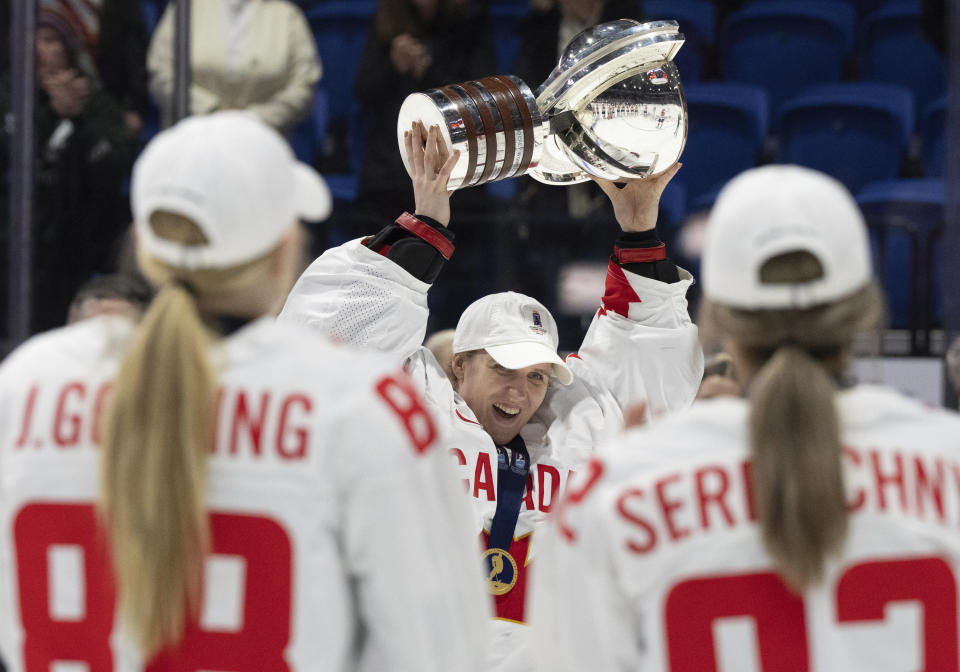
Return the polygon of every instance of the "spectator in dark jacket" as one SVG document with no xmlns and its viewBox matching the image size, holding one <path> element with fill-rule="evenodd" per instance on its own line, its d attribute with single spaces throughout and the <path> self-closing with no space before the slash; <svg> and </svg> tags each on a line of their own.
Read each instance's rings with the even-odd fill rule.
<svg viewBox="0 0 960 672">
<path fill-rule="evenodd" d="M 128 220 L 123 184 L 132 162 L 133 146 L 119 103 L 103 87 L 79 26 L 43 4 L 38 14 L 36 38 L 35 165 L 35 200 L 33 228 L 33 291 L 31 331 L 37 332 L 61 325 L 76 287 L 94 273 L 111 269 L 114 244 Z M 0 81 L 0 119 L 5 120 L 0 138 L 0 168 L 5 186 L 12 128 L 9 73 Z"/>
<path fill-rule="evenodd" d="M 519 22 L 516 29 L 521 38 L 513 73 L 522 79 L 535 91 L 547 78 L 558 62 L 560 54 L 571 39 L 584 29 L 597 24 L 625 18 L 643 21 L 642 3 L 637 0 L 538 0 L 532 4 L 531 12 Z M 526 178 L 521 184 L 521 200 L 529 212 L 578 218 L 594 217 L 600 212 L 612 223 L 614 219 L 608 200 L 597 186 L 592 183 L 577 185 L 558 191 L 556 187 L 547 186 Z"/>
<path fill-rule="evenodd" d="M 427 89 L 498 74 L 491 33 L 483 13 L 467 0 L 380 0 L 357 73 L 355 93 L 363 107 L 366 126 L 365 154 L 359 180 L 359 204 L 380 222 L 385 217 L 394 217 L 408 207 L 413 197 L 409 179 L 402 162 L 396 134 L 398 113 L 402 103 L 408 94 Z M 482 195 L 476 190 L 468 196 L 458 197 L 459 203 Z"/>
</svg>

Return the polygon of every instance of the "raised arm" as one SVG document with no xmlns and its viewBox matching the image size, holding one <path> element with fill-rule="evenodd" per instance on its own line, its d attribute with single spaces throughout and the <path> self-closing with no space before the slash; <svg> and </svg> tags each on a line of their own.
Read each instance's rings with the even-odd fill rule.
<svg viewBox="0 0 960 672">
<path fill-rule="evenodd" d="M 441 138 L 438 126 L 427 131 L 422 125 L 414 125 L 406 136 L 406 149 L 415 198 L 415 214 L 405 213 L 373 236 L 348 242 L 323 254 L 300 276 L 278 319 L 306 325 L 336 340 L 395 354 L 401 359 L 413 353 L 423 341 L 428 317 L 427 291 L 454 250 L 454 234 L 447 229 L 450 217 L 449 196 L 445 185 L 460 153 L 449 154 Z"/>
<path fill-rule="evenodd" d="M 666 185 L 679 169 L 678 163 L 662 174 L 620 185 L 606 181 L 596 180 L 612 203 L 622 233 L 616 242 L 608 264 L 604 296 L 579 351 L 567 361 L 576 375 L 576 384 L 569 389 L 557 391 L 554 402 L 560 407 L 577 405 L 580 411 L 566 416 L 564 440 L 590 448 L 619 430 L 623 409 L 632 402 L 646 401 L 648 418 L 653 419 L 666 412 L 686 407 L 694 398 L 702 375 L 703 359 L 696 327 L 690 320 L 685 293 L 694 280 L 689 273 L 677 267 L 666 255 L 666 247 L 657 236 L 656 223 L 659 200 Z"/>
</svg>

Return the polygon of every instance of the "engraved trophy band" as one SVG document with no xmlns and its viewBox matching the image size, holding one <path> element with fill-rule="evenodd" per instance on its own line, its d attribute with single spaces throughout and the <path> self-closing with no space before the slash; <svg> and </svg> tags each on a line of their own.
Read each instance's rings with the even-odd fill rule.
<svg viewBox="0 0 960 672">
<path fill-rule="evenodd" d="M 449 150 L 460 150 L 460 157 L 451 174 L 447 189 L 453 190 L 526 174 L 546 184 L 572 184 L 588 180 L 592 176 L 612 180 L 633 179 L 663 172 L 680 157 L 687 134 L 686 106 L 679 74 L 672 60 L 684 41 L 675 21 L 640 22 L 623 19 L 587 28 L 569 42 L 552 74 L 534 93 L 528 85 L 513 75 L 498 75 L 410 94 L 401 107 L 397 127 L 398 147 L 407 165 L 403 135 L 416 120 L 428 127 L 438 125 Z"/>
</svg>

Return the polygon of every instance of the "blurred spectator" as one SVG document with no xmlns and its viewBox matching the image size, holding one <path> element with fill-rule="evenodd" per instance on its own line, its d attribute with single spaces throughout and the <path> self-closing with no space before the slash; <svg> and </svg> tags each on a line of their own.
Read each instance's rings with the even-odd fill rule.
<svg viewBox="0 0 960 672">
<path fill-rule="evenodd" d="M 516 25 L 520 42 L 513 73 L 522 79 L 535 91 L 547 78 L 556 65 L 563 50 L 573 37 L 590 26 L 623 18 L 643 20 L 642 2 L 638 0 L 537 0 L 531 3 L 531 12 Z M 561 191 L 529 179 L 521 183 L 521 200 L 529 212 L 578 218 L 591 217 L 601 212 L 606 219 L 614 221 L 613 213 L 609 208 L 609 201 L 595 184 L 589 183 L 572 186 Z"/>
<path fill-rule="evenodd" d="M 75 288 L 96 272 L 109 270 L 113 256 L 112 244 L 126 224 L 128 210 L 122 185 L 132 162 L 133 148 L 118 101 L 103 88 L 81 26 L 57 4 L 44 1 L 39 8 L 36 33 L 35 184 L 32 332 L 37 332 L 61 325 Z M 0 168 L 4 193 L 0 206 L 6 212 L 6 190 L 11 128 L 10 71 L 0 80 L 0 116 L 5 122 L 0 138 Z"/>
<path fill-rule="evenodd" d="M 321 67 L 312 32 L 300 8 L 287 0 L 195 0 L 191 5 L 190 51 L 191 69 L 190 114 L 203 114 L 226 109 L 244 109 L 285 134 L 310 111 L 316 86 L 321 76 Z M 150 89 L 161 109 L 164 127 L 173 121 L 175 4 L 169 3 L 150 42 L 147 64 L 150 78 Z"/>
<path fill-rule="evenodd" d="M 496 74 L 496 57 L 490 28 L 482 12 L 468 0 L 380 0 L 357 73 L 355 93 L 363 107 L 366 126 L 364 161 L 360 172 L 358 200 L 362 208 L 379 221 L 390 219 L 413 207 L 413 194 L 408 176 L 403 165 L 397 139 L 397 119 L 401 103 L 410 93 Z M 481 190 L 466 190 L 457 200 L 469 210 L 469 199 L 481 200 Z"/>
<path fill-rule="evenodd" d="M 132 137 L 139 138 L 147 115 L 150 102 L 147 85 L 146 57 L 149 37 L 144 18 L 141 2 L 137 0 L 103 0 L 99 14 L 99 32 L 90 34 L 104 88 L 116 98 L 124 112 L 124 120 Z M 91 3 L 87 0 L 61 0 L 66 6 L 77 6 L 76 14 L 83 11 L 89 16 Z M 96 30 L 95 26 L 90 24 L 91 31 Z"/>
<path fill-rule="evenodd" d="M 40 0 L 39 7 L 76 27 L 80 42 L 89 55 L 100 77 L 103 88 L 118 101 L 124 112 L 124 118 L 131 135 L 135 137 L 140 134 L 149 103 L 146 70 L 146 50 L 149 39 L 140 2 L 131 0 L 102 0 L 96 3 L 85 0 Z M 10 2 L 0 3 L 0 72 L 9 70 L 10 54 L 9 34 L 10 26 Z"/>
<path fill-rule="evenodd" d="M 139 275 L 118 273 L 98 276 L 86 282 L 78 289 L 70 306 L 67 317 L 67 324 L 72 324 L 79 321 L 101 315 L 126 315 L 138 321 L 153 298 L 153 290 L 147 281 Z"/>
<path fill-rule="evenodd" d="M 537 0 L 531 3 L 531 12 L 517 24 L 516 30 L 521 40 L 513 73 L 522 79 L 534 90 L 545 80 L 556 65 L 564 48 L 571 39 L 584 29 L 597 24 L 624 18 L 639 20 L 643 18 L 642 2 L 638 0 Z"/>
</svg>

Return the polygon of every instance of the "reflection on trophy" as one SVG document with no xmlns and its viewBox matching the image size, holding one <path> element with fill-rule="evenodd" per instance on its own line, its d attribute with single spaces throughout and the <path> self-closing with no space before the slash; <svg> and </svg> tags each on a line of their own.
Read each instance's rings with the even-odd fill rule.
<svg viewBox="0 0 960 672">
<path fill-rule="evenodd" d="M 515 76 L 494 76 L 412 94 L 403 102 L 398 119 L 398 145 L 406 165 L 403 134 L 417 119 L 427 126 L 438 124 L 448 147 L 462 152 L 448 183 L 449 191 L 528 173 L 545 184 L 567 185 L 585 181 L 590 175 L 610 180 L 639 178 L 662 172 L 679 159 L 687 134 L 686 106 L 678 72 L 672 60 L 684 41 L 675 21 L 640 22 L 624 19 L 585 29 L 567 45 L 556 68 L 534 94 L 528 85 Z"/>
</svg>

